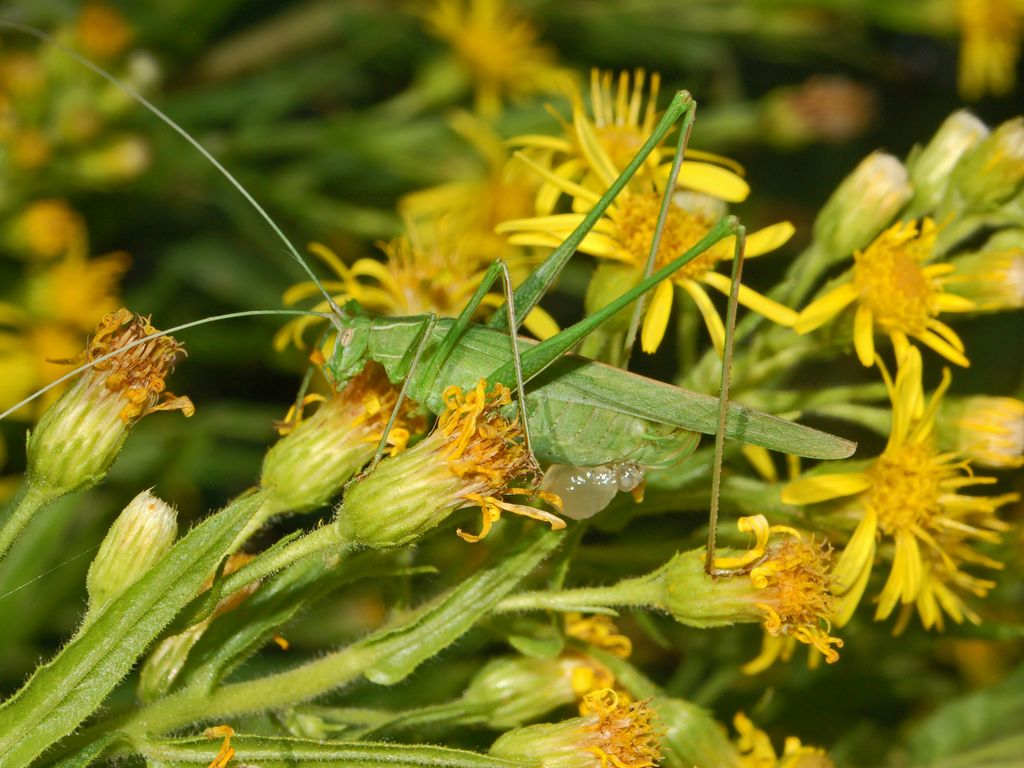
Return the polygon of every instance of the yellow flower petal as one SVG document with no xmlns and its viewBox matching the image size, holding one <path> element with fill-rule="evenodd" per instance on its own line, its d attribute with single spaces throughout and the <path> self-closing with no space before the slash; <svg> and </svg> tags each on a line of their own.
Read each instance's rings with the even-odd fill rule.
<svg viewBox="0 0 1024 768">
<path fill-rule="evenodd" d="M 840 498 L 856 494 L 868 489 L 872 483 L 870 477 L 862 472 L 828 474 L 805 477 L 787 484 L 782 491 L 782 501 L 787 504 L 805 505 Z"/>
<path fill-rule="evenodd" d="M 746 199 L 750 191 L 749 184 L 734 172 L 716 165 L 695 161 L 687 161 L 681 166 L 677 184 L 681 186 L 716 197 L 727 202 L 741 202 Z M 665 165 L 665 176 L 670 171 L 670 167 Z"/>
<path fill-rule="evenodd" d="M 918 337 L 920 341 L 934 350 L 951 362 L 964 367 L 969 367 L 969 361 L 965 356 L 946 341 L 933 332 L 928 331 Z"/>
<path fill-rule="evenodd" d="M 673 283 L 667 280 L 658 285 L 652 298 L 644 320 L 641 335 L 641 345 L 644 352 L 651 353 L 656 351 L 664 336 L 670 316 L 673 298 Z"/>
<path fill-rule="evenodd" d="M 833 591 L 840 596 L 849 592 L 861 578 L 861 572 L 866 569 L 870 570 L 873 561 L 877 528 L 877 514 L 873 509 L 868 508 L 839 559 L 833 571 L 834 586 Z"/>
<path fill-rule="evenodd" d="M 796 323 L 798 315 L 795 311 L 764 296 L 740 283 L 737 300 L 743 305 L 774 322 L 785 327 L 791 327 Z M 713 287 L 727 296 L 731 293 L 731 279 L 723 274 L 709 271 L 700 277 L 701 281 Z"/>
<path fill-rule="evenodd" d="M 720 356 L 724 348 L 725 330 L 722 320 L 708 295 L 699 284 L 691 280 L 687 280 L 680 284 L 693 299 L 704 319 L 714 346 Z"/>
<path fill-rule="evenodd" d="M 941 312 L 968 312 L 977 308 L 976 303 L 968 298 L 945 292 L 941 292 L 936 295 L 934 299 L 936 308 Z"/>
<path fill-rule="evenodd" d="M 560 331 L 559 326 L 552 316 L 540 307 L 535 307 L 528 314 L 523 323 L 524 327 L 533 335 L 542 341 L 555 335 Z"/>
<path fill-rule="evenodd" d="M 860 304 L 857 308 L 854 321 L 854 344 L 860 363 L 866 367 L 871 367 L 874 363 L 875 358 L 873 316 L 871 309 L 867 304 Z"/>
<path fill-rule="evenodd" d="M 769 482 L 776 482 L 778 478 L 777 470 L 772 460 L 770 452 L 765 448 L 748 444 L 744 444 L 741 448 L 742 453 L 762 478 Z"/>
<path fill-rule="evenodd" d="M 858 294 L 857 289 L 850 283 L 846 283 L 827 293 L 804 308 L 799 314 L 794 329 L 798 334 L 804 334 L 814 330 L 827 322 L 838 314 L 857 298 Z"/>
<path fill-rule="evenodd" d="M 795 228 L 789 221 L 783 221 L 763 228 L 747 235 L 744 254 L 748 257 L 754 257 L 777 249 L 789 241 L 795 232 Z"/>
</svg>

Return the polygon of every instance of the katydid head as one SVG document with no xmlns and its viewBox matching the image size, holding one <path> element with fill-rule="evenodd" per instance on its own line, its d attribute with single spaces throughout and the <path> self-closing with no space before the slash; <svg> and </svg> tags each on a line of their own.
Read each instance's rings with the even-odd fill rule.
<svg viewBox="0 0 1024 768">
<path fill-rule="evenodd" d="M 371 318 L 356 301 L 350 300 L 337 312 L 331 314 L 331 322 L 337 332 L 332 353 L 326 363 L 325 367 L 336 387 L 341 387 L 364 368 L 368 357 L 368 350 L 371 332 Z"/>
</svg>

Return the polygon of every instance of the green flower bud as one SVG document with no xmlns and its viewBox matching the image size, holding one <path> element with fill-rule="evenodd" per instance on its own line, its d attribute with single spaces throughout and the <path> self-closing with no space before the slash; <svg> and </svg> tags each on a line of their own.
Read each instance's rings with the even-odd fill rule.
<svg viewBox="0 0 1024 768">
<path fill-rule="evenodd" d="M 960 110 L 947 117 L 928 145 L 915 147 L 907 161 L 907 167 L 914 190 L 914 198 L 910 208 L 915 216 L 934 211 L 936 206 L 945 194 L 949 184 L 951 171 L 963 155 L 990 134 L 987 126 L 967 110 Z"/>
<path fill-rule="evenodd" d="M 499 386 L 487 394 L 483 379 L 465 395 L 458 386 L 448 387 L 443 396 L 446 407 L 432 433 L 412 448 L 381 463 L 364 478 L 349 487 L 334 523 L 343 542 L 374 548 L 403 546 L 439 524 L 458 508 L 480 506 L 483 512 L 483 527 L 479 536 L 457 531 L 464 540 L 474 542 L 484 538 L 503 510 L 547 521 L 556 530 L 566 526 L 561 519 L 541 510 L 505 501 L 502 494 L 530 493 L 527 489 L 510 487 L 515 479 L 539 475 L 536 464 L 522 440 L 522 427 L 502 417 L 499 409 L 510 402 L 509 389 Z M 557 497 L 540 492 L 541 497 L 556 505 Z"/>
<path fill-rule="evenodd" d="M 579 654 L 567 654 L 553 659 L 538 659 L 522 657 L 495 659 L 482 668 L 474 677 L 462 698 L 462 702 L 485 711 L 487 724 L 498 729 L 512 728 L 534 720 L 559 707 L 575 703 L 584 694 L 595 689 L 611 687 L 615 679 L 604 666 Z"/>
<path fill-rule="evenodd" d="M 590 693 L 580 706 L 582 716 L 558 723 L 527 726 L 504 733 L 492 746 L 489 753 L 495 757 L 526 762 L 542 768 L 602 768 L 609 765 L 654 766 L 660 757 L 659 741 L 655 735 L 655 715 L 645 702 L 634 702 L 608 688 Z"/>
<path fill-rule="evenodd" d="M 271 448 L 264 459 L 260 486 L 272 490 L 258 517 L 263 519 L 280 512 L 288 511 L 298 513 L 314 510 L 328 503 L 372 457 L 397 400 L 398 390 L 388 379 L 384 369 L 371 361 L 361 373 L 352 378 L 340 392 L 334 392 L 330 398 L 311 397 L 323 401 L 311 418 L 303 420 L 300 414 L 291 413 L 279 429 L 285 436 Z M 423 416 L 415 412 L 415 405 L 406 400 L 389 434 L 390 455 L 403 451 L 412 433 L 422 432 L 425 422 Z"/>
<path fill-rule="evenodd" d="M 96 484 L 106 475 L 134 423 L 151 411 L 180 410 L 188 417 L 195 409 L 188 397 L 177 397 L 165 391 L 164 381 L 184 348 L 172 338 L 164 335 L 125 350 L 130 345 L 156 333 L 148 319 L 123 309 L 103 318 L 86 351 L 85 360 L 94 361 L 112 352 L 125 351 L 86 370 L 45 413 L 28 438 L 27 482 L 54 497 Z"/>
<path fill-rule="evenodd" d="M 1003 229 L 991 237 L 980 251 L 959 255 L 950 260 L 956 270 L 947 282 L 947 290 L 974 301 L 977 311 L 1004 311 L 1024 308 L 1024 229 Z"/>
<path fill-rule="evenodd" d="M 1024 118 L 1019 117 L 999 125 L 991 134 L 963 156 L 952 171 L 952 188 L 968 209 L 981 209 L 999 205 L 1014 195 L 1024 180 Z"/>
<path fill-rule="evenodd" d="M 889 154 L 875 152 L 863 160 L 858 166 L 840 185 L 819 213 L 814 226 L 815 242 L 825 250 L 831 260 L 841 259 L 866 246 L 891 222 L 911 198 L 913 193 L 906 169 L 898 159 Z"/>
<path fill-rule="evenodd" d="M 728 737 L 726 729 L 712 717 L 710 713 L 698 706 L 684 700 L 662 696 L 656 696 L 649 703 L 657 714 L 662 727 L 661 745 L 665 754 L 664 764 L 670 768 L 690 768 L 694 766 L 705 766 L 719 768 L 740 768 L 743 764 L 738 750 Z"/>
<path fill-rule="evenodd" d="M 108 604 L 144 576 L 164 555 L 172 547 L 177 535 L 176 513 L 174 509 L 148 491 L 142 491 L 126 506 L 110 528 L 89 568 L 86 581 L 89 598 L 88 617 L 96 615 Z"/>
<path fill-rule="evenodd" d="M 999 469 L 1012 469 L 1024 466 L 1024 401 L 1011 397 L 973 396 L 960 398 L 947 397 L 943 399 L 937 419 L 937 428 L 940 445 L 945 449 L 956 451 L 974 464 Z"/>
</svg>

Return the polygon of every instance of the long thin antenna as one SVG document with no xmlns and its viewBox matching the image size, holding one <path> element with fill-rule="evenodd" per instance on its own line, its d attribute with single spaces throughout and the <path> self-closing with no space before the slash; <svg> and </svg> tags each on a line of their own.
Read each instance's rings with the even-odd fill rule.
<svg viewBox="0 0 1024 768">
<path fill-rule="evenodd" d="M 1 413 L 0 421 L 64 382 L 104 361 L 120 355 L 133 348 L 147 343 L 156 338 L 198 326 L 223 320 L 264 315 L 315 316 L 330 320 L 332 316 L 326 313 L 301 310 L 249 310 L 207 317 L 147 335 L 116 350 L 99 357 L 73 370 L 50 383 Z"/>
<path fill-rule="evenodd" d="M 52 36 L 31 26 L 9 21 L 0 21 L 0 28 L 7 28 L 27 34 L 54 46 L 82 65 L 94 72 L 130 96 L 162 121 L 189 143 L 225 177 L 257 212 L 284 244 L 288 252 L 311 279 L 323 295 L 333 313 L 340 314 L 340 308 L 293 244 L 265 210 L 227 168 L 221 164 L 218 160 L 182 127 L 137 91 L 82 55 L 55 40 Z"/>
</svg>

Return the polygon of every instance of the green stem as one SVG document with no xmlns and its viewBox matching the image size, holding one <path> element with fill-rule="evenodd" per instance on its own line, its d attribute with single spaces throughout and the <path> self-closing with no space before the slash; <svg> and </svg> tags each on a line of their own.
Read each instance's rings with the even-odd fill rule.
<svg viewBox="0 0 1024 768">
<path fill-rule="evenodd" d="M 649 574 L 621 581 L 613 585 L 598 587 L 586 587 L 567 590 L 535 591 L 525 592 L 505 598 L 494 608 L 497 613 L 532 610 L 550 610 L 562 612 L 607 613 L 612 609 L 620 607 L 660 607 L 658 584 L 662 576 L 662 568 Z"/>
<path fill-rule="evenodd" d="M 0 532 L 0 562 L 5 557 L 8 551 L 25 527 L 38 512 L 56 499 L 56 495 L 26 480 L 12 503 L 7 514 Z"/>
<path fill-rule="evenodd" d="M 380 649 L 369 649 L 357 643 L 316 660 L 284 672 L 243 682 L 226 685 L 210 693 L 187 689 L 142 709 L 121 728 L 126 733 L 135 736 L 170 731 L 195 722 L 266 710 L 278 709 L 310 699 L 342 686 L 356 678 L 382 654 Z"/>
<path fill-rule="evenodd" d="M 306 557 L 331 550 L 341 553 L 347 546 L 335 526 L 328 524 L 317 529 L 278 549 L 272 549 L 257 557 L 244 567 L 225 577 L 222 587 L 222 595 L 227 596 L 248 585 L 264 578 Z"/>
</svg>

